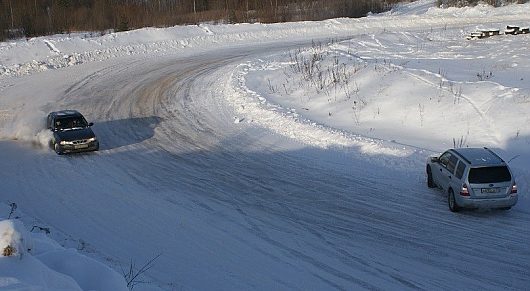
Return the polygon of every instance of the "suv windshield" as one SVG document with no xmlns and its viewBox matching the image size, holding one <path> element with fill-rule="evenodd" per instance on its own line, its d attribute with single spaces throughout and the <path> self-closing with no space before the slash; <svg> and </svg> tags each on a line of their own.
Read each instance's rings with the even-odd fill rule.
<svg viewBox="0 0 530 291">
<path fill-rule="evenodd" d="M 78 128 L 83 128 L 88 126 L 87 122 L 86 121 L 83 117 L 63 117 L 65 118 L 56 119 L 55 122 L 55 128 L 58 130 L 62 130 Z"/>
<path fill-rule="evenodd" d="M 511 181 L 511 175 L 507 167 L 508 166 L 497 166 L 493 167 L 489 167 L 471 168 L 469 174 L 468 178 L 470 183 L 474 183 L 479 184 L 489 183 L 504 182 Z"/>
</svg>

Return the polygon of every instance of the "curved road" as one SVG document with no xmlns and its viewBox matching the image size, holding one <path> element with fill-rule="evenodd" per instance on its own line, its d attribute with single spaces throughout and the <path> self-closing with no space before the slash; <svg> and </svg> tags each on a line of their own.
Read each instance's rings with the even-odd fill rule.
<svg viewBox="0 0 530 291">
<path fill-rule="evenodd" d="M 64 156 L 18 141 L 0 141 L 1 161 L 12 171 L 0 177 L 4 199 L 17 202 L 24 214 L 52 227 L 52 235 L 65 234 L 67 245 L 82 241 L 82 250 L 118 269 L 133 260 L 139 265 L 160 253 L 146 279 L 154 283 L 141 286 L 148 289 L 156 286 L 169 290 L 229 290 L 432 289 L 527 289 L 530 281 L 530 229 L 526 228 L 530 213 L 516 207 L 511 212 L 483 211 L 455 214 L 448 212 L 443 193 L 426 188 L 423 172 L 423 154 L 402 158 L 384 157 L 387 165 L 377 165 L 353 149 L 325 150 L 307 147 L 252 123 L 233 124 L 234 110 L 225 102 L 230 74 L 238 63 L 290 47 L 286 45 L 262 44 L 191 55 L 141 59 L 137 57 L 124 58 L 104 63 L 94 63 L 27 76 L 2 93 L 7 95 L 39 93 L 51 100 L 40 108 L 43 112 L 74 107 L 95 123 L 94 130 L 100 139 L 102 150 L 98 153 Z"/>
</svg>

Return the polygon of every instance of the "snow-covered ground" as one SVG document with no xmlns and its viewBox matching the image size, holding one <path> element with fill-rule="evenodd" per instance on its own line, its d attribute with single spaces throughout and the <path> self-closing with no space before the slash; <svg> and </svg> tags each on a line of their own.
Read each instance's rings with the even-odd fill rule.
<svg viewBox="0 0 530 291">
<path fill-rule="evenodd" d="M 45 289 L 97 289 L 116 290 L 126 284 L 118 276 L 134 264 L 137 270 L 154 258 L 151 267 L 140 275 L 134 290 L 277 289 L 527 289 L 530 284 L 530 196 L 530 133 L 528 113 L 530 108 L 530 35 L 504 36 L 467 41 L 467 34 L 480 28 L 503 28 L 508 24 L 529 26 L 529 4 L 497 8 L 481 5 L 474 8 L 434 9 L 434 1 L 423 0 L 400 6 L 390 12 L 365 18 L 277 24 L 201 25 L 161 29 L 149 28 L 100 36 L 87 33 L 54 36 L 0 43 L 0 201 L 5 205 L 16 202 L 18 219 L 0 221 L 0 243 L 23 236 L 34 243 L 22 256 L 0 257 L 0 289 L 40 285 Z M 483 210 L 449 213 L 443 193 L 427 188 L 424 169 L 426 157 L 456 145 L 489 146 L 510 162 L 519 185 L 519 203 L 510 211 Z M 100 152 L 59 157 L 46 147 L 50 134 L 41 128 L 47 112 L 67 108 L 79 109 L 92 122 L 102 145 Z M 50 234 L 28 232 L 21 223 L 46 227 Z M 10 207 L 0 207 L 2 220 L 8 217 Z"/>
</svg>

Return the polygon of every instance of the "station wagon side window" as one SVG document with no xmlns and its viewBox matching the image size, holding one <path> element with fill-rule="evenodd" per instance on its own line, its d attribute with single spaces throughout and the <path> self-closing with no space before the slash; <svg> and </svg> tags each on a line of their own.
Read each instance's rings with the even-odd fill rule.
<svg viewBox="0 0 530 291">
<path fill-rule="evenodd" d="M 451 155 L 451 153 L 447 152 L 443 154 L 442 154 L 439 159 L 440 164 L 444 167 L 447 167 L 447 165 L 449 161 L 449 159 Z"/>
<path fill-rule="evenodd" d="M 462 179 L 465 168 L 465 164 L 461 161 L 460 160 L 456 169 L 456 173 L 455 174 L 458 179 Z"/>
<path fill-rule="evenodd" d="M 449 160 L 447 166 L 447 170 L 453 174 L 456 167 L 458 160 L 459 159 L 455 156 L 454 155 L 450 155 Z"/>
</svg>

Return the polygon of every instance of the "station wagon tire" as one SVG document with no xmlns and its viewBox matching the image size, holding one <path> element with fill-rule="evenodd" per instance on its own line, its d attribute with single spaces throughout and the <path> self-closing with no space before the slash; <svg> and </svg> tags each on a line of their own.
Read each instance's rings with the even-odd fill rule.
<svg viewBox="0 0 530 291">
<path fill-rule="evenodd" d="M 427 184 L 429 188 L 433 188 L 437 186 L 436 185 L 433 180 L 431 167 L 429 166 L 427 166 Z"/>
<path fill-rule="evenodd" d="M 454 191 L 451 189 L 449 189 L 448 194 L 448 205 L 451 212 L 457 212 L 461 209 L 460 208 L 457 203 L 455 197 Z"/>
</svg>

